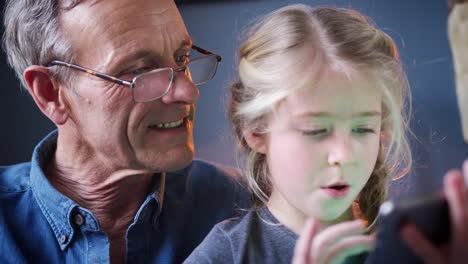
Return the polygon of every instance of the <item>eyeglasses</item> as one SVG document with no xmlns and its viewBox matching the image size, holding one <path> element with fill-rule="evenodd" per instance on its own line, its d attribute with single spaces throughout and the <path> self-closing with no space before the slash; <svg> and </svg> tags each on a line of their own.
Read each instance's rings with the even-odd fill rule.
<svg viewBox="0 0 468 264">
<path fill-rule="evenodd" d="M 222 59 L 222 57 L 209 51 L 194 45 L 192 45 L 192 49 L 204 55 L 189 61 L 187 64 L 179 68 L 160 68 L 135 76 L 132 81 L 128 81 L 83 67 L 81 66 L 57 60 L 54 60 L 47 64 L 46 67 L 59 66 L 63 66 L 89 74 L 127 87 L 132 89 L 132 95 L 135 102 L 146 102 L 158 99 L 168 93 L 172 86 L 175 77 L 175 73 L 180 72 L 184 72 L 187 76 L 191 77 L 192 82 L 196 85 L 200 85 L 212 79 L 216 73 L 218 64 Z"/>
</svg>

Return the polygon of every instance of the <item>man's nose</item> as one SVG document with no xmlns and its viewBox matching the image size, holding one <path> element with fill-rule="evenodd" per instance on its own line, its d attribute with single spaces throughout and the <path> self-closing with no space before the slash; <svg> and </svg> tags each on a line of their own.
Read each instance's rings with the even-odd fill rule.
<svg viewBox="0 0 468 264">
<path fill-rule="evenodd" d="M 334 135 L 332 140 L 327 159 L 330 166 L 343 166 L 349 163 L 353 160 L 353 152 L 352 139 L 347 135 Z"/>
<path fill-rule="evenodd" d="M 183 71 L 181 72 L 174 72 L 174 77 L 173 81 L 172 86 L 168 93 L 164 95 L 161 99 L 164 103 L 169 104 L 169 103 L 180 102 L 188 104 L 194 104 L 198 100 L 199 94 L 199 90 L 197 86 L 195 86 L 190 77 L 190 75 L 188 75 Z"/>
</svg>

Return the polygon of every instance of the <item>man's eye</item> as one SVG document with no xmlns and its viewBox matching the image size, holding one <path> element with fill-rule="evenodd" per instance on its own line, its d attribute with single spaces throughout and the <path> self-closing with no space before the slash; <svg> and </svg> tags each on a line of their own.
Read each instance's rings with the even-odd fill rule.
<svg viewBox="0 0 468 264">
<path fill-rule="evenodd" d="M 129 69 L 125 71 L 118 75 L 119 78 L 130 81 L 137 76 L 150 71 L 153 69 L 150 67 L 140 67 L 142 68 L 130 69 Z"/>
<path fill-rule="evenodd" d="M 134 75 L 139 75 L 143 73 L 147 72 L 151 70 L 149 67 L 141 67 L 143 68 L 139 68 L 131 71 L 131 74 Z"/>
<path fill-rule="evenodd" d="M 176 57 L 176 61 L 177 65 L 182 66 L 188 64 L 189 60 L 190 60 L 189 55 L 181 55 Z"/>
</svg>

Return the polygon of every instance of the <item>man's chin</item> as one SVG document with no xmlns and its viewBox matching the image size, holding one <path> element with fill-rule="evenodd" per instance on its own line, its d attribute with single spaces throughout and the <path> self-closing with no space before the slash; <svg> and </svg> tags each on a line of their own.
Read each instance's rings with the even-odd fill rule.
<svg viewBox="0 0 468 264">
<path fill-rule="evenodd" d="M 143 162 L 146 166 L 145 167 L 149 168 L 155 172 L 165 172 L 176 171 L 184 168 L 192 162 L 194 158 L 194 152 L 193 148 L 188 147 L 180 149 L 172 150 L 167 153 L 159 153 L 152 155 L 147 155 Z"/>
<path fill-rule="evenodd" d="M 168 172 L 175 171 L 182 169 L 186 167 L 193 161 L 194 157 L 193 151 L 191 154 L 184 155 L 184 156 L 179 158 L 179 159 L 169 161 L 168 163 L 170 163 L 168 167 L 164 171 Z"/>
</svg>

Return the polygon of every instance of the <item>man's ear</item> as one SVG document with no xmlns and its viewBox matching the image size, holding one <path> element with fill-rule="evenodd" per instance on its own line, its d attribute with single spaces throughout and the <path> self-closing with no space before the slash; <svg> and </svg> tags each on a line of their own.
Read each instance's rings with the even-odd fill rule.
<svg viewBox="0 0 468 264">
<path fill-rule="evenodd" d="M 27 68 L 24 72 L 23 76 L 27 86 L 27 88 L 33 99 L 41 111 L 45 115 L 53 122 L 57 125 L 63 125 L 68 118 L 68 114 L 62 92 L 57 82 L 52 79 L 46 67 L 34 65 Z"/>
<path fill-rule="evenodd" d="M 250 148 L 251 148 L 257 152 L 264 154 L 266 154 L 267 150 L 267 143 L 266 134 L 264 133 L 247 132 L 243 135 L 246 141 Z"/>
</svg>

